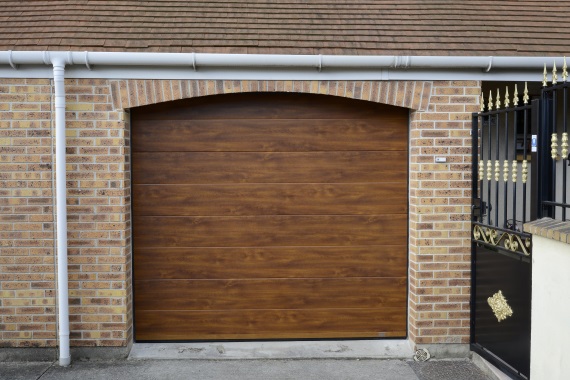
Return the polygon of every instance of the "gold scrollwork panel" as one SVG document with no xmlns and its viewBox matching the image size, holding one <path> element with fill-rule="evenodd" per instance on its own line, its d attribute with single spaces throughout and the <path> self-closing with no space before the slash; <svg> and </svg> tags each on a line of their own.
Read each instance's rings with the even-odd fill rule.
<svg viewBox="0 0 570 380">
<path fill-rule="evenodd" d="M 497 247 L 501 246 L 510 251 L 523 254 L 526 256 L 530 256 L 531 250 L 531 238 L 524 238 L 515 233 L 511 233 L 491 228 L 478 225 L 473 226 L 473 236 L 475 240 Z"/>
</svg>

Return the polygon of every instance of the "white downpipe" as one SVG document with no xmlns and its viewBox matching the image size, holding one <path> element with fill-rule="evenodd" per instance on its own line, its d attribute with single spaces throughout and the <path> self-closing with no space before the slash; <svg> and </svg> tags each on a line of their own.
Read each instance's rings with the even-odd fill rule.
<svg viewBox="0 0 570 380">
<path fill-rule="evenodd" d="M 57 218 L 56 222 L 57 226 L 57 269 L 58 273 L 57 280 L 59 312 L 59 364 L 62 366 L 67 366 L 71 363 L 70 350 L 70 339 L 68 293 L 68 274 L 67 241 L 66 176 L 66 159 L 65 96 L 64 77 L 66 60 L 57 57 L 52 60 L 55 90 L 55 113 L 56 157 L 56 209 Z"/>
<path fill-rule="evenodd" d="M 63 59 L 70 65 L 83 65 L 90 69 L 92 65 L 115 66 L 125 66 L 188 67 L 190 71 L 200 67 L 255 68 L 275 68 L 356 69 L 431 69 L 435 70 L 458 69 L 469 69 L 485 71 L 495 70 L 518 69 L 540 70 L 546 62 L 549 66 L 555 61 L 557 65 L 562 66 L 563 62 L 563 57 L 516 57 L 500 56 L 496 57 L 460 56 L 351 56 L 329 55 L 287 55 L 265 54 L 221 54 L 199 53 L 154 53 L 120 52 L 22 51 L 0 51 L 0 64 L 10 65 L 15 68 L 19 65 L 38 65 L 50 63 L 49 57 L 57 57 Z"/>
</svg>

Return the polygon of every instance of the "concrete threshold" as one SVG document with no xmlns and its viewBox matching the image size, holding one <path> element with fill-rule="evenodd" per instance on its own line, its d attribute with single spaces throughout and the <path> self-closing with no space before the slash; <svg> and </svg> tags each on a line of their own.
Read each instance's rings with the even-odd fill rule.
<svg viewBox="0 0 570 380">
<path fill-rule="evenodd" d="M 408 340 L 344 340 L 340 341 L 311 341 L 233 342 L 178 343 L 134 343 L 128 358 L 133 360 L 154 359 L 198 359 L 202 360 L 241 359 L 354 359 L 358 358 L 367 359 L 411 359 L 413 355 L 413 350 Z"/>
</svg>

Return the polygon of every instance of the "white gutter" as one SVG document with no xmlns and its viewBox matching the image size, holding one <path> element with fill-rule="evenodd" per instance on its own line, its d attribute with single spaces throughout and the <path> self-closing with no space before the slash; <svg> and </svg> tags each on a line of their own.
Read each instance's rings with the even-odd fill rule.
<svg viewBox="0 0 570 380">
<path fill-rule="evenodd" d="M 190 69 L 208 67 L 259 68 L 274 68 L 278 67 L 326 69 L 356 68 L 379 69 L 387 68 L 418 69 L 475 69 L 489 71 L 496 69 L 542 69 L 545 63 L 551 65 L 555 59 L 557 65 L 562 66 L 563 57 L 508 57 L 504 56 L 494 57 L 462 56 L 351 56 L 329 55 L 286 55 L 264 54 L 221 54 L 199 53 L 156 53 L 114 52 L 12 51 L 0 51 L 0 64 L 10 65 L 14 67 L 21 65 L 36 65 L 47 64 L 46 60 L 50 57 L 60 57 L 66 60 L 71 65 L 83 65 L 89 68 L 94 65 L 135 66 L 182 66 Z"/>
<path fill-rule="evenodd" d="M 71 363 L 70 350 L 70 339 L 68 293 L 68 270 L 67 247 L 67 214 L 66 203 L 67 199 L 66 184 L 66 130 L 65 109 L 66 105 L 65 96 L 64 78 L 66 61 L 60 56 L 55 56 L 50 60 L 53 65 L 53 74 L 55 89 L 55 126 L 56 148 L 56 210 L 57 218 L 56 222 L 57 228 L 57 280 L 59 312 L 59 364 L 62 366 L 67 366 Z"/>
</svg>

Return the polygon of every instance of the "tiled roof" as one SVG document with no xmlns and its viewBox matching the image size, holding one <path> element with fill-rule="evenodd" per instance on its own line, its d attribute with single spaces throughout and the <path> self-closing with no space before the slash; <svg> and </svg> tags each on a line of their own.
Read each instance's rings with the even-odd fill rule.
<svg viewBox="0 0 570 380">
<path fill-rule="evenodd" d="M 260 53 L 293 54 L 422 55 L 560 55 L 568 54 L 570 1 L 455 0 L 424 1 L 420 0 L 200 0 L 161 0 L 139 1 L 76 0 L 24 1 L 0 1 L 0 50 L 154 51 L 175 52 Z"/>
</svg>

